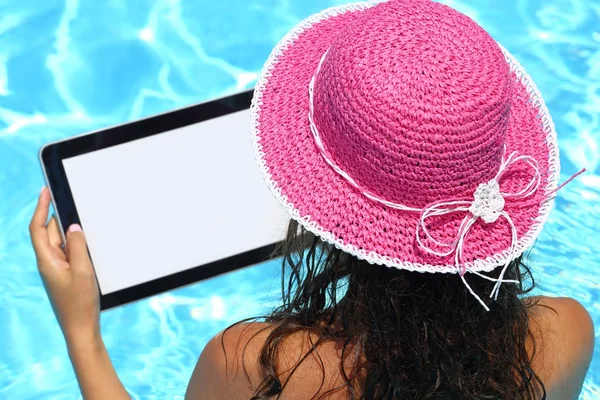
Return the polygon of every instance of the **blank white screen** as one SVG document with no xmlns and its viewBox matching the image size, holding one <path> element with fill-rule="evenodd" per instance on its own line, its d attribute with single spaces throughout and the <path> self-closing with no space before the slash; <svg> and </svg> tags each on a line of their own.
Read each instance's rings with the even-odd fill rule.
<svg viewBox="0 0 600 400">
<path fill-rule="evenodd" d="M 63 160 L 64 166 L 81 223 L 85 232 L 101 291 L 106 294 L 263 246 L 280 240 L 284 237 L 289 217 L 269 191 L 255 162 L 250 133 L 250 112 L 245 110 L 175 130 Z"/>
</svg>

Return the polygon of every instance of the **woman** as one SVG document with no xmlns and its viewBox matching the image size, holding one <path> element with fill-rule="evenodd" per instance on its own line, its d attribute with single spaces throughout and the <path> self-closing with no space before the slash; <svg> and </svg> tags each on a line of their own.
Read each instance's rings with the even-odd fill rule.
<svg viewBox="0 0 600 400">
<path fill-rule="evenodd" d="M 593 353 L 594 333 L 590 316 L 578 302 L 567 298 L 524 297 L 534 285 L 522 254 L 531 247 L 549 213 L 558 185 L 558 156 L 554 127 L 538 91 L 518 63 L 472 20 L 446 6 L 427 0 L 393 0 L 381 3 L 355 4 L 329 9 L 301 23 L 274 50 L 257 85 L 252 111 L 253 137 L 261 171 L 274 194 L 293 217 L 283 248 L 283 304 L 262 322 L 236 324 L 209 341 L 196 366 L 185 397 L 191 399 L 347 399 L 576 399 Z M 67 234 L 67 252 L 63 252 L 55 219 L 46 225 L 50 195 L 43 189 L 30 229 L 42 277 L 63 333 L 85 399 L 120 399 L 129 397 L 115 373 L 100 337 L 97 287 L 81 227 L 72 225 Z"/>
</svg>

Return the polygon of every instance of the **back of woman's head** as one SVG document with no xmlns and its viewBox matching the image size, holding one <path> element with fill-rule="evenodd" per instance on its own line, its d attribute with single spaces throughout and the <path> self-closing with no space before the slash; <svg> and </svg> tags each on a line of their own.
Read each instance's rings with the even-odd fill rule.
<svg viewBox="0 0 600 400">
<path fill-rule="evenodd" d="M 318 353 L 320 345 L 331 340 L 343 346 L 340 368 L 354 361 L 355 371 L 341 369 L 350 397 L 372 399 L 482 398 L 519 399 L 534 398 L 533 388 L 542 384 L 531 368 L 533 336 L 528 334 L 528 308 L 533 301 L 522 302 L 524 276 L 530 275 L 520 256 L 533 245 L 550 211 L 559 183 L 556 135 L 550 115 L 532 79 L 513 56 L 471 18 L 439 2 L 427 0 L 392 0 L 343 5 L 317 13 L 293 28 L 273 50 L 259 78 L 251 109 L 253 140 L 260 169 L 273 194 L 296 221 L 319 238 L 292 223 L 284 249 L 284 302 L 268 319 L 274 326 L 262 351 L 261 362 L 267 376 L 255 398 L 277 396 L 290 378 L 277 365 L 277 354 L 286 338 L 299 330 L 308 330 L 319 339 L 310 351 Z"/>
<path fill-rule="evenodd" d="M 277 351 L 287 337 L 301 329 L 317 335 L 318 339 L 310 351 L 317 353 L 323 343 L 332 341 L 344 347 L 339 365 L 354 365 L 351 373 L 340 367 L 350 398 L 360 399 L 534 399 L 534 387 L 542 384 L 531 368 L 532 350 L 528 333 L 528 305 L 518 297 L 532 289 L 533 281 L 525 289 L 524 280 L 532 275 L 519 258 L 513 262 L 506 273 L 506 278 L 518 280 L 522 284 L 505 286 L 495 301 L 487 301 L 490 311 L 486 311 L 465 288 L 456 274 L 429 274 L 402 270 L 370 264 L 327 244 L 292 221 L 281 250 L 283 257 L 283 303 L 266 320 L 277 327 L 270 334 L 261 352 L 261 365 L 267 377 L 256 392 L 255 399 L 274 398 L 285 388 L 277 362 Z M 469 284 L 475 292 L 489 293 L 493 283 L 475 276 L 468 276 Z"/>
</svg>

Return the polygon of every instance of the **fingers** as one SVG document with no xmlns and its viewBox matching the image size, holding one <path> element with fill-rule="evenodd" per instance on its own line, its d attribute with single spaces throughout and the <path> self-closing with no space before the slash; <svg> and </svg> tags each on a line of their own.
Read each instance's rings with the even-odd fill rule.
<svg viewBox="0 0 600 400">
<path fill-rule="evenodd" d="M 49 241 L 50 245 L 59 249 L 61 249 L 62 243 L 62 237 L 61 237 L 57 221 L 55 216 L 52 216 L 48 224 L 47 229 Z"/>
<path fill-rule="evenodd" d="M 46 226 L 46 222 L 48 217 L 48 211 L 50 200 L 50 195 L 46 187 L 44 187 L 40 194 L 36 208 L 29 226 L 31 240 L 37 255 L 41 252 L 46 252 L 49 242 Z"/>
<path fill-rule="evenodd" d="M 69 227 L 67 234 L 67 243 L 69 263 L 73 269 L 86 268 L 91 267 L 91 261 L 90 261 L 84 234 L 78 224 L 74 224 Z"/>
</svg>

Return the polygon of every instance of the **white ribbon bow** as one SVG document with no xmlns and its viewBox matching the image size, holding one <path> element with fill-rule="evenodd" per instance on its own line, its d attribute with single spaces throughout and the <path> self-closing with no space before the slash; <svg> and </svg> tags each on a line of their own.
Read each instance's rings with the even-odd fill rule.
<svg viewBox="0 0 600 400">
<path fill-rule="evenodd" d="M 496 283 L 490 296 L 497 300 L 500 287 L 503 283 L 520 283 L 516 280 L 505 280 L 504 276 L 509 265 L 514 258 L 516 252 L 517 230 L 509 214 L 504 209 L 506 199 L 523 200 L 534 194 L 538 189 L 541 183 L 541 177 L 537 161 L 531 156 L 519 155 L 515 150 L 507 159 L 503 160 L 496 176 L 488 182 L 480 184 L 475 192 L 473 201 L 460 201 L 438 202 L 426 207 L 422 210 L 420 218 L 416 228 L 416 239 L 420 248 L 429 253 L 440 257 L 444 257 L 454 254 L 456 267 L 460 272 L 461 279 L 472 295 L 489 311 L 488 307 L 483 301 L 472 289 L 465 280 L 466 266 L 462 261 L 464 244 L 466 238 L 470 230 L 477 220 L 481 219 L 485 224 L 494 223 L 501 217 L 505 218 L 511 228 L 511 244 L 506 255 L 506 262 L 498 278 L 492 278 L 475 271 L 469 271 L 479 276 Z M 450 214 L 458 212 L 467 212 L 459 228 L 456 239 L 451 242 L 442 242 L 433 238 L 426 227 L 426 222 L 428 218 Z M 534 170 L 534 176 L 524 188 L 515 193 L 501 192 L 499 182 L 506 170 L 520 160 L 526 163 Z M 438 246 L 448 250 L 438 252 L 421 240 L 421 232 L 432 242 Z"/>
</svg>

